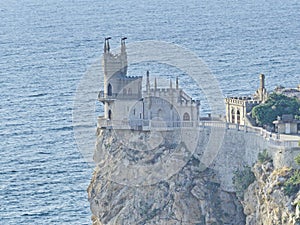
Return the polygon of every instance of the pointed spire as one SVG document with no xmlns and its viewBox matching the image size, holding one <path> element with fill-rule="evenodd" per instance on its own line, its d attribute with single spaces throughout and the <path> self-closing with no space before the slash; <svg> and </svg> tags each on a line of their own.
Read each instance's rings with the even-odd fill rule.
<svg viewBox="0 0 300 225">
<path fill-rule="evenodd" d="M 154 88 L 156 91 L 157 87 L 157 81 L 155 76 L 154 84 Z"/>
<path fill-rule="evenodd" d="M 149 72 L 147 69 L 146 77 L 147 75 L 147 79 L 146 83 L 147 81 L 146 86 L 146 91 L 149 92 L 150 90 L 150 81 L 149 76 Z"/>
<path fill-rule="evenodd" d="M 170 89 L 172 89 L 172 80 L 170 78 Z"/>
<path fill-rule="evenodd" d="M 180 88 L 179 87 L 179 81 L 177 76 L 176 78 L 176 89 Z"/>
<path fill-rule="evenodd" d="M 121 37 L 121 52 L 125 52 L 126 50 L 125 39 L 126 41 L 127 37 L 123 37 L 122 39 Z"/>
<path fill-rule="evenodd" d="M 111 38 L 112 37 L 107 37 L 106 39 L 105 37 L 104 51 L 105 53 L 110 51 L 110 48 L 109 41 Z"/>
</svg>

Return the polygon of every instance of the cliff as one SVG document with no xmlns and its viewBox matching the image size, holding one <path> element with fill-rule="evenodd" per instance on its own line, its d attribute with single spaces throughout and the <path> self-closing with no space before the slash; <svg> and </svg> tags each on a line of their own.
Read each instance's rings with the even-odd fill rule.
<svg viewBox="0 0 300 225">
<path fill-rule="evenodd" d="M 166 154 L 175 151 L 176 147 L 171 144 L 175 141 L 173 135 L 169 134 L 164 136 L 164 141 L 161 140 L 161 144 L 156 146 L 154 142 L 149 151 L 144 150 L 149 148 L 149 146 L 143 146 L 144 141 L 140 143 L 138 140 L 150 138 L 145 133 L 141 132 L 133 137 L 131 133 L 123 134 L 127 136 L 128 140 L 132 140 L 130 145 L 122 142 L 121 138 L 122 134 L 107 130 L 101 130 L 98 136 L 94 158 L 97 165 L 93 174 L 93 177 L 88 189 L 88 195 L 93 216 L 92 215 L 93 225 L 112 224 L 210 224 L 245 224 L 245 219 L 242 206 L 236 197 L 234 193 L 226 192 L 220 188 L 220 183 L 216 175 L 216 171 L 208 168 L 201 170 L 202 166 L 198 158 L 201 153 L 197 151 L 192 155 L 187 155 L 188 159 L 185 164 L 177 171 L 171 174 L 164 174 L 163 168 L 157 172 L 162 176 L 157 174 L 150 176 L 145 172 L 147 179 L 143 179 L 138 175 L 144 172 L 141 170 L 137 175 L 130 168 L 131 164 L 143 162 L 143 167 L 154 165 Z M 180 158 L 177 163 L 175 161 L 172 165 L 180 164 Z M 125 173 L 127 167 L 130 172 Z"/>
<path fill-rule="evenodd" d="M 244 199 L 243 204 L 246 217 L 246 225 L 285 225 L 300 224 L 300 196 L 299 185 L 295 185 L 293 190 L 291 192 L 291 187 L 287 187 L 287 185 L 292 179 L 294 183 L 300 182 L 296 179 L 292 178 L 296 171 L 296 170 L 286 167 L 276 169 L 271 161 L 266 161 L 262 163 L 256 163 L 252 169 L 256 178 L 256 179 L 247 189 L 244 195 Z"/>
<path fill-rule="evenodd" d="M 206 168 L 200 161 L 208 142 L 211 131 L 207 128 L 200 129 L 197 138 L 193 137 L 194 132 L 185 131 L 179 134 L 175 132 L 143 132 L 124 130 L 98 130 L 94 160 L 96 165 L 91 182 L 88 188 L 88 196 L 92 213 L 93 225 L 144 224 L 228 224 L 266 225 L 281 224 L 299 224 L 300 206 L 300 194 L 298 190 L 290 195 L 285 194 L 285 184 L 293 175 L 296 170 L 288 167 L 298 168 L 293 159 L 300 151 L 299 147 L 291 147 L 277 146 L 267 141 L 264 137 L 238 130 L 226 130 L 222 146 L 210 167 Z M 258 154 L 262 152 L 264 148 L 268 148 L 271 159 L 256 163 L 252 169 L 256 180 L 245 190 L 243 202 L 237 198 L 232 181 L 233 174 L 244 165 L 252 166 L 257 159 Z M 193 145 L 197 146 L 194 152 L 184 151 Z M 198 138 L 197 143 L 191 143 Z M 186 144 L 183 140 L 189 140 Z"/>
</svg>

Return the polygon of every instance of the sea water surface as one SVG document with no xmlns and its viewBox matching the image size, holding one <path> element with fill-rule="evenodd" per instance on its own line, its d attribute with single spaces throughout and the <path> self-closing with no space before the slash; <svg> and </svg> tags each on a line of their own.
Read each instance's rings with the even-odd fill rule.
<svg viewBox="0 0 300 225">
<path fill-rule="evenodd" d="M 129 42 L 148 40 L 165 41 L 179 45 L 192 51 L 205 61 L 218 80 L 224 96 L 231 95 L 250 95 L 258 86 L 258 75 L 263 72 L 266 76 L 267 89 L 271 90 L 278 84 L 289 87 L 295 87 L 300 83 L 299 64 L 300 36 L 299 20 L 300 4 L 298 0 L 235 1 L 203 0 L 170 1 L 104 0 L 49 0 L 45 1 L 31 0 L 18 1 L 8 0 L 0 3 L 0 113 L 1 117 L 0 132 L 0 224 L 91 224 L 89 205 L 86 192 L 94 166 L 87 164 L 76 144 L 73 128 L 72 113 L 76 89 L 84 74 L 101 56 L 104 37 L 112 36 L 111 44 L 116 47 L 120 37 L 126 36 Z M 92 124 L 96 125 L 96 114 Z M 186 87 L 193 96 L 193 90 Z M 91 126 L 91 130 L 95 132 L 95 127 Z"/>
</svg>

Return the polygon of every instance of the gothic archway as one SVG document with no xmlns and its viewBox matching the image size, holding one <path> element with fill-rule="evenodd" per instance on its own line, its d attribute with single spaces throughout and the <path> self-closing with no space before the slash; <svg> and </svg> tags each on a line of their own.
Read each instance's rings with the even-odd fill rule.
<svg viewBox="0 0 300 225">
<path fill-rule="evenodd" d="M 112 111 L 110 109 L 108 112 L 108 119 L 110 119 L 111 121 L 112 117 Z"/>
<path fill-rule="evenodd" d="M 237 123 L 240 124 L 240 110 L 237 110 Z"/>
<path fill-rule="evenodd" d="M 231 123 L 235 123 L 235 111 L 233 108 L 231 111 Z"/>
<path fill-rule="evenodd" d="M 112 86 L 109 82 L 107 89 L 107 94 L 108 96 L 112 96 Z"/>
<path fill-rule="evenodd" d="M 161 118 L 162 116 L 162 110 L 160 108 L 157 113 L 157 117 Z"/>
</svg>

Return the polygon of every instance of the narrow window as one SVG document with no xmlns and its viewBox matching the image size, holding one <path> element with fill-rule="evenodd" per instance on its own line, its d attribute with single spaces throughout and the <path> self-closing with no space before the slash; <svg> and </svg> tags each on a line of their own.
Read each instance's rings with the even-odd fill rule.
<svg viewBox="0 0 300 225">
<path fill-rule="evenodd" d="M 185 113 L 184 113 L 183 117 L 183 121 L 190 121 L 190 116 L 187 112 Z"/>
</svg>

